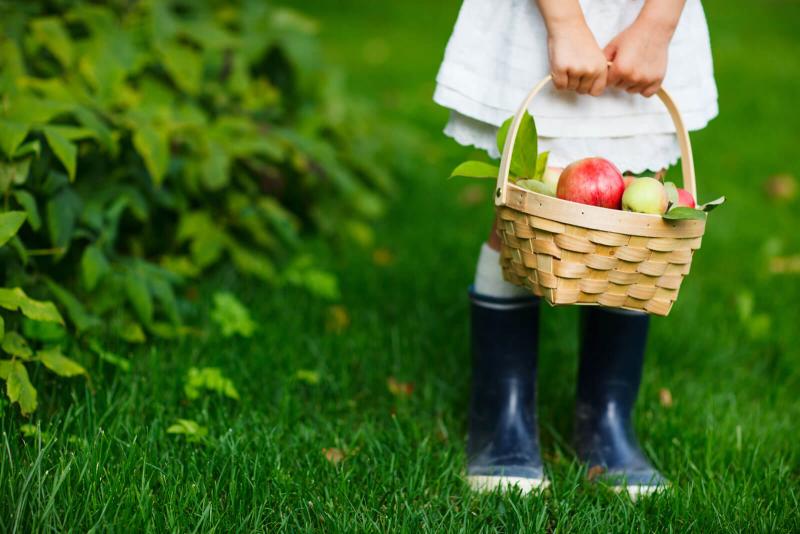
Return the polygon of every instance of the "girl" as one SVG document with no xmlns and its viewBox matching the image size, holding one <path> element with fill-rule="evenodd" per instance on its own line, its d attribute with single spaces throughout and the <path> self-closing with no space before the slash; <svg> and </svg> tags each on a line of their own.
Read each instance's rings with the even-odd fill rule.
<svg viewBox="0 0 800 534">
<path fill-rule="evenodd" d="M 585 157 L 602 156 L 627 173 L 658 172 L 677 162 L 680 154 L 672 123 L 661 102 L 650 98 L 663 84 L 677 103 L 689 130 L 702 129 L 717 113 L 717 96 L 705 16 L 699 0 L 464 0 L 437 79 L 434 101 L 452 111 L 445 133 L 460 143 L 485 149 L 492 157 L 499 157 L 495 144 L 497 127 L 510 116 L 534 84 L 550 73 L 555 83 L 535 99 L 530 111 L 537 121 L 540 150 L 550 150 L 549 164 L 558 168 Z M 525 290 L 504 281 L 499 264 L 499 238 L 493 228 L 480 252 L 474 286 L 470 291 L 472 308 L 473 380 L 467 451 L 469 483 L 478 490 L 512 485 L 527 491 L 547 485 L 540 454 L 535 405 L 539 301 Z M 640 384 L 649 317 L 640 313 L 607 308 L 582 308 L 582 341 L 578 374 L 574 441 L 577 454 L 593 474 L 611 486 L 636 496 L 663 487 L 667 481 L 653 468 L 638 445 L 630 420 Z"/>
</svg>

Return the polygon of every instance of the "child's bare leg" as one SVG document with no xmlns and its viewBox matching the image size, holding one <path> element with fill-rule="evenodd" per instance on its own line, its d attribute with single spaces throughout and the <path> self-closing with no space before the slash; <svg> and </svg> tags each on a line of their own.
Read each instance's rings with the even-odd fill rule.
<svg viewBox="0 0 800 534">
<path fill-rule="evenodd" d="M 530 292 L 524 288 L 511 284 L 503 279 L 499 253 L 501 242 L 497 232 L 497 220 L 495 219 L 490 233 L 480 252 L 475 276 L 474 287 L 475 292 L 488 297 L 511 298 L 529 296 Z"/>
</svg>

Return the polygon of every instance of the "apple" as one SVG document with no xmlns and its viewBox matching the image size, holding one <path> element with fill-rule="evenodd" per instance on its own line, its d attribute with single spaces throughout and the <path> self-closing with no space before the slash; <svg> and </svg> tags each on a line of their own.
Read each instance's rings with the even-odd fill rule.
<svg viewBox="0 0 800 534">
<path fill-rule="evenodd" d="M 576 161 L 565 168 L 559 179 L 557 189 L 557 198 L 585 204 L 614 209 L 619 209 L 622 196 L 625 189 L 625 183 L 619 170 L 610 161 L 595 157 Z"/>
<path fill-rule="evenodd" d="M 696 204 L 694 197 L 689 192 L 682 188 L 678 188 L 678 200 L 677 205 L 686 207 L 695 208 Z"/>
<path fill-rule="evenodd" d="M 635 180 L 627 187 L 622 197 L 622 210 L 651 214 L 664 214 L 668 206 L 668 197 L 665 189 L 662 183 L 655 178 L 643 177 Z"/>
<path fill-rule="evenodd" d="M 547 167 L 541 179 L 541 181 L 549 186 L 554 190 L 556 190 L 559 179 L 564 169 L 560 167 Z"/>
<path fill-rule="evenodd" d="M 528 179 L 526 180 L 520 180 L 516 182 L 516 185 L 537 193 L 555 197 L 556 195 L 556 191 L 555 187 L 548 183 L 533 179 Z"/>
</svg>

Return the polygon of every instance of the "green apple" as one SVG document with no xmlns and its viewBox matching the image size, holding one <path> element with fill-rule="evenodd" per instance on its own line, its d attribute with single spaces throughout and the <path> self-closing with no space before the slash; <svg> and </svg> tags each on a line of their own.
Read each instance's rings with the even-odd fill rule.
<svg viewBox="0 0 800 534">
<path fill-rule="evenodd" d="M 625 190 L 622 199 L 622 209 L 628 211 L 650 214 L 664 214 L 668 206 L 668 197 L 665 189 L 662 183 L 654 178 L 644 177 L 633 180 Z"/>
<path fill-rule="evenodd" d="M 542 176 L 541 181 L 551 187 L 554 192 L 557 188 L 558 182 L 564 168 L 556 167 L 547 167 Z"/>
<path fill-rule="evenodd" d="M 517 185 L 524 188 L 534 192 L 550 196 L 556 196 L 556 188 L 547 183 L 538 180 L 530 179 L 525 180 L 520 180 L 516 182 L 516 186 Z"/>
</svg>

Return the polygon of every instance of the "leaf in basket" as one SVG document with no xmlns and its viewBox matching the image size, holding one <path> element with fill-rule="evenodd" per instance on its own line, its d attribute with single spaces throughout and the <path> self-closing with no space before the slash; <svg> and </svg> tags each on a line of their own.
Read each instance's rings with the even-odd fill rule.
<svg viewBox="0 0 800 534">
<path fill-rule="evenodd" d="M 514 145 L 510 168 L 511 172 L 517 176 L 531 178 L 536 175 L 538 155 L 537 133 L 535 123 L 533 117 L 526 111 L 522 118 Z M 507 135 L 514 117 L 512 117 L 505 121 L 498 131 L 497 136 L 497 144 L 499 152 L 502 154 L 504 150 Z"/>
<path fill-rule="evenodd" d="M 549 156 L 549 151 L 546 151 L 539 154 L 537 158 L 536 170 L 535 172 L 534 179 L 538 180 L 542 180 L 544 174 L 546 170 Z"/>
<path fill-rule="evenodd" d="M 664 186 L 668 199 L 670 207 L 677 205 L 679 199 L 677 186 L 672 182 L 665 182 Z"/>
<path fill-rule="evenodd" d="M 556 196 L 556 191 L 554 186 L 543 182 L 538 180 L 529 179 L 527 180 L 520 180 L 515 184 L 524 188 L 534 192 L 554 197 Z"/>
<path fill-rule="evenodd" d="M 700 210 L 683 206 L 679 206 L 671 209 L 661 217 L 665 219 L 672 220 L 704 220 L 706 217 L 706 213 Z"/>
<path fill-rule="evenodd" d="M 467 161 L 457 166 L 451 173 L 450 178 L 456 177 L 479 178 L 487 178 L 496 179 L 499 172 L 499 167 L 488 163 L 477 161 Z"/>
<path fill-rule="evenodd" d="M 709 212 L 726 202 L 726 197 L 722 195 L 722 197 L 699 206 L 698 205 L 698 209 L 704 212 Z"/>
</svg>

